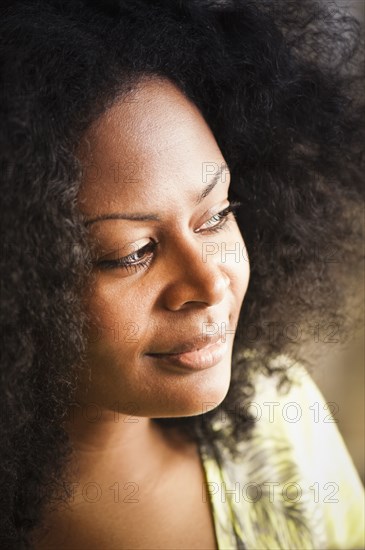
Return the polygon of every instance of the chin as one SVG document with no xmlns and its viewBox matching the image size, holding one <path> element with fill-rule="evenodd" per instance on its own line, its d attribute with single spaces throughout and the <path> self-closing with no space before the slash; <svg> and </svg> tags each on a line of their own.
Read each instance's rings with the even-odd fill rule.
<svg viewBox="0 0 365 550">
<path fill-rule="evenodd" d="M 225 368 L 222 364 L 211 369 L 207 369 L 191 376 L 191 383 L 184 383 L 184 387 L 176 390 L 175 394 L 170 403 L 172 409 L 169 413 L 165 412 L 162 416 L 177 417 L 200 415 L 214 409 L 220 405 L 226 396 L 228 392 L 230 384 L 230 368 Z"/>
</svg>

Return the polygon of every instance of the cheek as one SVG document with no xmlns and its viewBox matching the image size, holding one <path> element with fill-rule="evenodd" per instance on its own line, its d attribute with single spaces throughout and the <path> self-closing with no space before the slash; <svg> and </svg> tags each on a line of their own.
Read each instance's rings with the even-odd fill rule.
<svg viewBox="0 0 365 550">
<path fill-rule="evenodd" d="M 129 356 L 135 352 L 148 328 L 148 308 L 142 300 L 139 291 L 127 291 L 115 282 L 111 285 L 101 281 L 94 286 L 92 294 L 89 298 L 86 309 L 89 320 L 89 352 L 98 355 L 106 353 Z"/>
<path fill-rule="evenodd" d="M 231 280 L 231 287 L 237 303 L 241 305 L 248 286 L 250 275 L 250 265 L 247 250 L 242 236 L 239 229 L 237 225 L 234 237 L 228 242 L 222 243 L 222 252 L 221 257 L 222 263 L 226 266 L 227 272 Z"/>
</svg>

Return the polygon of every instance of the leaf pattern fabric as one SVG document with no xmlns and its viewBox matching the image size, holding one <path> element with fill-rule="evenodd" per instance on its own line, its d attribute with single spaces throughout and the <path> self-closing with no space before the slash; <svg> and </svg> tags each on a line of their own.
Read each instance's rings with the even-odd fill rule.
<svg viewBox="0 0 365 550">
<path fill-rule="evenodd" d="M 234 459 L 221 441 L 213 444 L 202 438 L 199 445 L 206 483 L 204 498 L 209 499 L 213 514 L 216 535 L 219 550 L 274 550 L 278 549 L 307 550 L 365 549 L 364 527 L 365 507 L 364 488 L 336 424 L 336 418 L 330 414 L 322 394 L 302 364 L 296 363 L 289 368 L 293 384 L 288 393 L 283 395 L 277 390 L 275 378 L 262 375 L 257 377 L 256 392 L 252 405 L 259 413 L 251 440 L 238 442 L 239 459 Z M 229 425 L 218 421 L 216 429 L 223 431 L 229 429 Z"/>
</svg>

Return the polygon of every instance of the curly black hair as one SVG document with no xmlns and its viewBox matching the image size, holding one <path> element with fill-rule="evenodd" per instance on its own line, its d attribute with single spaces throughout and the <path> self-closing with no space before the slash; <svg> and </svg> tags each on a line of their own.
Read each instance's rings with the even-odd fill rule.
<svg viewBox="0 0 365 550">
<path fill-rule="evenodd" d="M 154 420 L 167 428 L 172 424 L 193 439 L 203 435 L 213 441 L 224 436 L 214 425 L 214 419 L 223 412 L 231 421 L 231 433 L 224 442 L 234 455 L 237 440 L 250 437 L 252 418 L 235 414 L 235 406 L 254 393 L 253 372 L 282 371 L 281 383 L 289 380 L 285 363 L 272 360 L 283 355 L 306 363 L 305 342 L 314 335 L 322 341 L 333 326 L 343 335 L 350 334 L 358 320 L 346 310 L 350 275 L 356 277 L 362 260 L 362 233 L 360 209 L 363 199 L 362 171 L 364 160 L 363 42 L 360 23 L 346 11 L 311 0 L 220 0 L 14 0 L 2 3 L 0 23 L 1 121 L 0 133 L 2 254 L 1 259 L 1 358 L 0 543 L 2 548 L 29 548 L 31 530 L 40 523 L 45 505 L 52 499 L 67 497 L 59 489 L 67 482 L 66 467 L 72 450 L 63 425 L 74 397 L 87 344 L 85 333 L 88 321 L 80 298 L 90 279 L 92 264 L 84 220 L 75 203 L 84 168 L 74 153 L 86 129 L 118 99 L 129 97 L 140 78 L 157 76 L 169 79 L 197 105 L 212 131 L 233 176 L 229 194 L 244 204 L 236 217 L 250 257 L 251 275 L 235 337 L 230 390 L 219 407 L 200 416 Z"/>
</svg>

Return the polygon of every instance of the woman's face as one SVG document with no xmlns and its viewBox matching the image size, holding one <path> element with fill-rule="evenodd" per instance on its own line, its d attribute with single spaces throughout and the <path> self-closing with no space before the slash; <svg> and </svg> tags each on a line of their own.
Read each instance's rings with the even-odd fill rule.
<svg viewBox="0 0 365 550">
<path fill-rule="evenodd" d="M 187 416 L 200 414 L 218 406 L 229 390 L 232 348 L 237 321 L 249 278 L 249 266 L 243 240 L 233 215 L 218 215 L 228 207 L 229 170 L 213 135 L 197 108 L 169 81 L 155 79 L 141 83 L 133 97 L 121 101 L 104 114 L 89 131 L 80 145 L 78 154 L 85 167 L 83 180 L 78 197 L 78 205 L 88 221 L 103 218 L 88 224 L 94 259 L 93 283 L 85 296 L 91 327 L 87 358 L 92 378 L 83 382 L 89 386 L 88 394 L 83 394 L 80 401 L 134 416 L 163 417 Z M 196 349 L 209 345 L 206 349 L 172 357 L 173 352 Z"/>
</svg>

